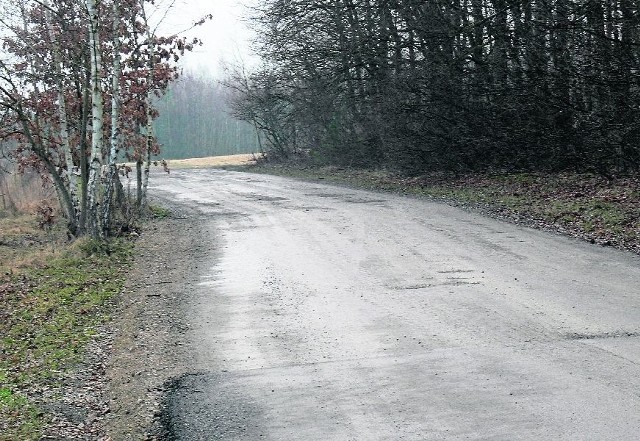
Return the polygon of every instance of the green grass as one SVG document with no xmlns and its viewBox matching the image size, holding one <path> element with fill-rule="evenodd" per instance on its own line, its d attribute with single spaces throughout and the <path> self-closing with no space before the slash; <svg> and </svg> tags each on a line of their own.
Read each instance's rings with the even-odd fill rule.
<svg viewBox="0 0 640 441">
<path fill-rule="evenodd" d="M 168 218 L 171 214 L 170 210 L 164 207 L 155 205 L 150 205 L 149 207 L 149 211 L 152 217 L 159 219 Z"/>
<path fill-rule="evenodd" d="M 132 244 L 119 240 L 105 243 L 87 240 L 81 241 L 50 258 L 46 264 L 30 266 L 0 279 L 0 429 L 0 440 L 37 440 L 48 420 L 48 416 L 39 410 L 32 400 L 31 393 L 45 386 L 55 386 L 70 368 L 81 359 L 85 346 L 95 335 L 97 327 L 108 319 L 112 300 L 121 290 L 124 282 L 123 271 L 132 258 Z"/>
</svg>

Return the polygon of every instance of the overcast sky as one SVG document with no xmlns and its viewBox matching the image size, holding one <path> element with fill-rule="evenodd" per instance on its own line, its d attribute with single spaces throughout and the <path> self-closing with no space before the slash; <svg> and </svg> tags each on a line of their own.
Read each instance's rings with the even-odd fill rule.
<svg viewBox="0 0 640 441">
<path fill-rule="evenodd" d="M 163 22 L 160 34 L 171 34 L 189 28 L 191 24 L 207 14 L 213 14 L 213 19 L 187 33 L 191 37 L 199 37 L 203 42 L 203 46 L 196 48 L 193 53 L 187 54 L 181 63 L 185 70 L 200 72 L 205 72 L 217 77 L 222 76 L 222 63 L 235 63 L 243 61 L 250 66 L 256 61 L 251 59 L 250 42 L 253 36 L 243 19 L 248 14 L 247 5 L 255 4 L 256 0 L 176 0 Z M 160 19 L 171 0 L 163 0 L 165 7 L 151 19 L 152 22 Z"/>
</svg>

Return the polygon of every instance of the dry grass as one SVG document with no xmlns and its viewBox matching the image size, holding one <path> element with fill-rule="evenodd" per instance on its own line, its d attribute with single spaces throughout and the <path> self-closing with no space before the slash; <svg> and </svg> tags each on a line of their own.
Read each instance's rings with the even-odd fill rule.
<svg viewBox="0 0 640 441">
<path fill-rule="evenodd" d="M 66 237 L 64 228 L 61 224 L 54 225 L 51 230 L 45 231 L 39 228 L 36 216 L 32 215 L 19 215 L 0 219 L 0 278 L 4 275 L 17 272 L 26 268 L 43 266 L 47 261 L 58 254 L 60 249 L 59 245 L 65 242 Z"/>
<path fill-rule="evenodd" d="M 55 192 L 51 185 L 44 185 L 40 177 L 34 172 L 27 172 L 23 174 L 18 173 L 13 167 L 9 167 L 10 169 L 8 173 L 0 170 L 0 196 L 0 214 L 33 213 L 43 200 L 49 201 L 55 201 Z M 58 204 L 54 202 L 54 206 Z"/>
<path fill-rule="evenodd" d="M 0 204 L 0 277 L 33 266 L 38 267 L 42 265 L 55 254 L 59 243 L 65 240 L 64 226 L 56 225 L 46 232 L 38 227 L 38 219 L 35 214 L 39 206 L 46 205 L 57 207 L 54 191 L 50 185 L 43 185 L 42 179 L 34 172 L 19 173 L 14 164 L 3 160 L 0 170 Z"/>
<path fill-rule="evenodd" d="M 170 169 L 204 168 L 231 166 L 241 166 L 254 164 L 256 161 L 257 154 L 239 154 L 241 155 L 220 156 L 174 160 L 167 161 Z"/>
</svg>

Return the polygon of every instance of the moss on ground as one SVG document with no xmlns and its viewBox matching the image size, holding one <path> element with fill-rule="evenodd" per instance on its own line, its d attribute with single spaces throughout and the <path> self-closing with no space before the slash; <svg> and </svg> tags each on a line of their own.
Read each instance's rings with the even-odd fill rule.
<svg viewBox="0 0 640 441">
<path fill-rule="evenodd" d="M 37 230 L 35 221 L 27 216 L 19 219 L 0 219 L 0 241 L 21 245 L 18 253 L 8 253 L 0 247 L 0 261 L 5 262 L 0 280 L 0 440 L 37 440 L 49 419 L 48 415 L 40 409 L 33 398 L 44 388 L 55 386 L 64 376 L 66 371 L 81 359 L 85 346 L 94 336 L 98 327 L 108 319 L 112 304 L 111 300 L 121 291 L 124 281 L 123 270 L 131 260 L 133 246 L 124 240 L 101 242 L 85 240 L 66 245 L 59 237 L 49 236 L 40 242 L 41 232 Z M 7 258 L 29 262 L 19 265 L 8 264 Z M 13 225 L 20 224 L 20 228 L 6 228 L 7 224 Z"/>
</svg>

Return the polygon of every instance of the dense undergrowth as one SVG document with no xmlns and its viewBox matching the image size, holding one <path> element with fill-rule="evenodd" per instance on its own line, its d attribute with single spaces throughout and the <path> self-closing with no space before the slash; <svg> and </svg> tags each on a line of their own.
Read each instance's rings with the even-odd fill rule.
<svg viewBox="0 0 640 441">
<path fill-rule="evenodd" d="M 81 359 L 85 346 L 96 334 L 98 327 L 108 319 L 113 304 L 112 299 L 121 291 L 124 281 L 123 270 L 132 258 L 132 244 L 121 238 L 107 243 L 84 239 L 68 244 L 63 228 L 55 226 L 51 231 L 38 230 L 36 218 L 30 216 L 0 219 L 0 440 L 37 440 L 49 419 L 47 413 L 39 406 L 38 399 L 44 390 L 55 388 L 64 377 L 66 372 Z"/>
<path fill-rule="evenodd" d="M 263 163 L 242 168 L 247 171 L 274 174 L 305 179 L 315 179 L 367 189 L 388 191 L 443 200 L 449 203 L 479 210 L 496 217 L 529 226 L 555 231 L 584 239 L 591 242 L 640 253 L 640 176 L 630 176 L 609 178 L 593 174 L 567 173 L 530 173 L 453 175 L 445 174 L 433 174 L 416 177 L 408 177 L 386 171 L 328 167 L 314 167 L 298 164 L 290 165 Z"/>
</svg>

